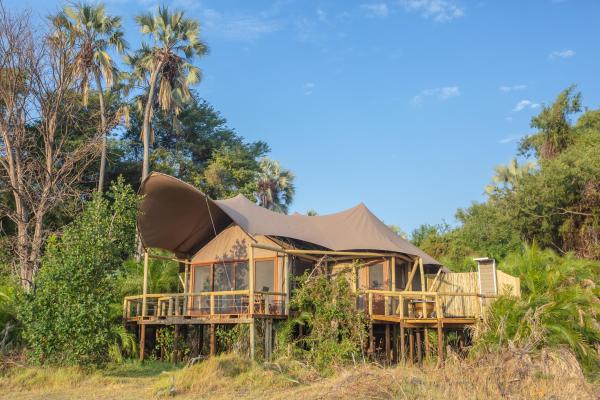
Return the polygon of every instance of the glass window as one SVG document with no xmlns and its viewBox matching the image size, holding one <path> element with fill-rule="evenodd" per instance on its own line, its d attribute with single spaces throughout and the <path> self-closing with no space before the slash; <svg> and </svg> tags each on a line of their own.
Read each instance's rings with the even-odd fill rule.
<svg viewBox="0 0 600 400">
<path fill-rule="evenodd" d="M 235 264 L 235 290 L 244 290 L 248 289 L 248 262 L 239 262 Z"/>
<path fill-rule="evenodd" d="M 385 286 L 384 277 L 384 266 L 382 262 L 377 264 L 371 265 L 369 267 L 369 289 L 376 289 L 383 290 Z"/>
<path fill-rule="evenodd" d="M 194 270 L 194 292 L 196 293 L 201 292 L 210 291 L 211 285 L 210 278 L 211 266 L 196 266 Z"/>
<path fill-rule="evenodd" d="M 271 291 L 271 292 L 275 290 L 274 277 L 274 260 L 263 260 L 255 262 L 255 290 L 258 291 Z"/>
<path fill-rule="evenodd" d="M 219 263 L 214 265 L 214 291 L 227 291 L 234 290 L 235 285 L 234 284 L 235 277 L 234 274 L 234 267 L 232 263 Z"/>
</svg>

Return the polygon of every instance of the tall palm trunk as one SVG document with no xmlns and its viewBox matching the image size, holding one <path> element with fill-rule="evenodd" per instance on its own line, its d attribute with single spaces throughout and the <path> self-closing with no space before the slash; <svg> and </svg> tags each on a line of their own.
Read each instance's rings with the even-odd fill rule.
<svg viewBox="0 0 600 400">
<path fill-rule="evenodd" d="M 155 87 L 159 72 L 162 66 L 162 62 L 158 62 L 151 75 L 148 96 L 145 106 L 142 132 L 144 149 L 143 155 L 142 183 L 145 180 L 149 173 L 149 157 L 150 135 L 150 116 L 152 107 L 152 103 Z"/>
<path fill-rule="evenodd" d="M 98 92 L 100 109 L 100 116 L 101 120 L 100 129 L 100 133 L 102 136 L 102 142 L 101 155 L 99 176 L 98 185 L 98 192 L 101 193 L 103 192 L 106 171 L 107 145 L 107 125 L 105 111 L 103 91 L 102 89 L 100 77 L 98 72 L 95 73 L 95 78 Z"/>
</svg>

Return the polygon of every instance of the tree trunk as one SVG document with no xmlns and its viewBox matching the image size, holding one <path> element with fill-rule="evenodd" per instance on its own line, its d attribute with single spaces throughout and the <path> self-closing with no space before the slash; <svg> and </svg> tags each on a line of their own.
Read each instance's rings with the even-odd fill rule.
<svg viewBox="0 0 600 400">
<path fill-rule="evenodd" d="M 98 185 L 98 192 L 101 193 L 103 192 L 106 171 L 107 145 L 107 127 L 105 111 L 104 100 L 104 96 L 100 78 L 99 73 L 96 73 L 95 76 L 96 84 L 98 92 L 99 100 L 101 122 L 100 127 L 100 133 L 102 138 L 101 151 L 100 167 Z"/>
<path fill-rule="evenodd" d="M 150 122 L 153 98 L 155 87 L 159 72 L 162 66 L 162 62 L 159 62 L 156 66 L 151 75 L 150 82 L 143 119 L 143 124 L 142 137 L 144 149 L 143 152 L 143 165 L 141 182 L 143 182 L 149 174 L 149 157 L 150 135 Z"/>
</svg>

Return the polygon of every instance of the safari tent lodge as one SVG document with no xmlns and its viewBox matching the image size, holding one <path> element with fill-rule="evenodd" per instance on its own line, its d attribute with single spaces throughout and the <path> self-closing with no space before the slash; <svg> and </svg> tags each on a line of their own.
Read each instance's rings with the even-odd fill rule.
<svg viewBox="0 0 600 400">
<path fill-rule="evenodd" d="M 160 326 L 174 326 L 176 335 L 183 329 L 193 326 L 206 336 L 209 355 L 216 354 L 215 328 L 223 324 L 250 324 L 249 353 L 254 359 L 256 346 L 260 344 L 264 357 L 268 359 L 272 350 L 277 323 L 294 312 L 289 306 L 294 284 L 292 277 L 312 272 L 317 267 L 333 273 L 351 270 L 351 286 L 357 295 L 357 312 L 365 312 L 370 322 L 368 353 L 390 362 L 402 360 L 420 360 L 431 351 L 443 356 L 444 333 L 450 330 L 461 331 L 483 318 L 489 302 L 503 290 L 518 295 L 519 280 L 496 270 L 494 260 L 480 259 L 478 272 L 451 273 L 436 260 L 392 231 L 363 204 L 338 213 L 320 216 L 284 215 L 260 207 L 241 195 L 225 200 L 212 200 L 194 187 L 168 175 L 153 172 L 141 185 L 140 192 L 143 196 L 137 228 L 144 248 L 144 285 L 142 294 L 124 298 L 123 316 L 126 323 L 139 328 L 140 356 L 143 360 L 148 334 Z M 151 249 L 167 250 L 179 264 L 180 290 L 176 293 L 148 293 L 148 257 L 171 258 L 152 253 Z M 437 329 L 438 344 L 428 344 L 428 329 Z M 262 337 L 258 344 L 255 324 L 261 324 Z"/>
</svg>

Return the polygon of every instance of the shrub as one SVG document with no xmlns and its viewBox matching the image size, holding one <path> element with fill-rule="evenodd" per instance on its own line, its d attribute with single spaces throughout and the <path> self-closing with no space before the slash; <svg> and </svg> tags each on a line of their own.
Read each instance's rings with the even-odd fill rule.
<svg viewBox="0 0 600 400">
<path fill-rule="evenodd" d="M 62 236 L 51 236 L 33 290 L 25 295 L 20 313 L 24 326 L 24 337 L 28 344 L 29 353 L 34 361 L 66 365 L 90 365 L 107 361 L 110 344 L 114 342 L 115 332 L 111 322 L 111 304 L 115 301 L 118 292 L 115 277 L 122 262 L 135 250 L 135 221 L 137 206 L 137 198 L 130 187 L 120 180 L 111 188 L 106 197 L 96 194 L 76 219 L 64 229 Z"/>
<path fill-rule="evenodd" d="M 281 343 L 281 351 L 287 351 L 289 345 L 291 352 L 291 356 L 308 363 L 321 372 L 326 374 L 332 372 L 334 367 L 361 358 L 367 334 L 366 327 L 366 316 L 356 310 L 356 303 L 357 299 L 350 286 L 350 280 L 347 273 L 342 272 L 334 275 L 323 273 L 310 276 L 306 275 L 299 278 L 299 285 L 291 298 L 290 307 L 297 313 L 297 317 L 287 321 L 279 332 L 279 343 Z M 303 326 L 303 335 L 296 335 L 298 326 Z"/>
<path fill-rule="evenodd" d="M 597 374 L 600 370 L 600 324 L 598 320 L 600 313 L 599 286 L 600 262 L 577 259 L 569 254 L 562 258 L 550 250 L 541 250 L 536 244 L 526 247 L 520 252 L 508 256 L 502 266 L 507 272 L 519 277 L 521 281 L 522 298 L 502 297 L 493 303 L 484 329 L 477 334 L 476 348 L 494 350 L 507 345 L 512 345 L 529 350 L 535 350 L 545 347 L 568 347 L 574 352 L 585 371 L 589 374 Z"/>
</svg>

